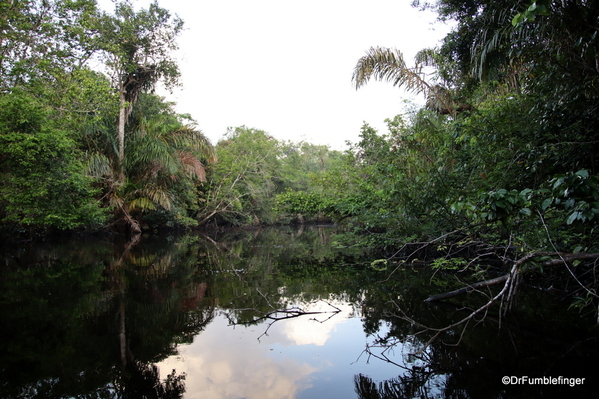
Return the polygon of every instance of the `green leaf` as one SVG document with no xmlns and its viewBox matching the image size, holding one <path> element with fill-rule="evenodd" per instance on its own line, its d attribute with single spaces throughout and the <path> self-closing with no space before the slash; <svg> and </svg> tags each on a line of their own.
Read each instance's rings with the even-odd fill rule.
<svg viewBox="0 0 599 399">
<path fill-rule="evenodd" d="M 573 212 L 567 219 L 566 222 L 569 226 L 571 224 L 580 217 L 580 212 L 576 211 L 577 212 Z"/>
<path fill-rule="evenodd" d="M 519 25 L 520 24 L 524 21 L 524 17 L 525 18 L 523 13 L 518 13 L 512 20 L 512 25 L 515 26 Z"/>
<path fill-rule="evenodd" d="M 537 8 L 537 12 L 542 15 L 544 16 L 548 16 L 549 15 L 549 11 L 547 7 L 548 6 L 542 5 L 538 5 Z"/>
<path fill-rule="evenodd" d="M 574 174 L 576 175 L 585 178 L 585 179 L 589 177 L 589 173 L 588 171 L 583 169 L 584 170 L 579 170 L 579 171 Z"/>
<path fill-rule="evenodd" d="M 554 178 L 554 183 L 552 188 L 555 189 L 564 183 L 564 177 L 560 177 L 555 179 Z"/>
</svg>

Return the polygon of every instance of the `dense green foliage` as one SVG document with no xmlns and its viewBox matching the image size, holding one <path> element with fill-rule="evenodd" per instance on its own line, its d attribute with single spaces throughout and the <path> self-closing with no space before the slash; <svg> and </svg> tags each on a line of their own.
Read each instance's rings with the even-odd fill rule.
<svg viewBox="0 0 599 399">
<path fill-rule="evenodd" d="M 400 254 L 399 243 L 416 241 L 429 248 L 435 269 L 479 272 L 491 256 L 497 256 L 505 268 L 522 258 L 524 274 L 542 272 L 546 286 L 559 287 L 563 296 L 572 299 L 571 305 L 596 312 L 598 280 L 593 277 L 599 250 L 596 232 L 599 220 L 599 196 L 597 175 L 599 71 L 596 63 L 599 8 L 594 2 L 558 1 L 463 1 L 441 0 L 424 6 L 438 10 L 440 17 L 454 20 L 455 27 L 438 48 L 422 50 L 416 57 L 414 67 L 408 68 L 399 50 L 374 47 L 356 63 L 353 76 L 354 85 L 359 88 L 371 79 L 382 80 L 426 97 L 426 107 L 414 107 L 388 121 L 388 131 L 381 134 L 367 125 L 363 127 L 360 141 L 352 145 L 341 161 L 319 177 L 323 188 L 318 202 L 308 196 L 287 198 L 299 207 L 323 209 L 356 229 L 363 242 L 387 249 L 390 259 Z M 470 251 L 471 262 L 455 254 Z"/>
<path fill-rule="evenodd" d="M 64 1 L 27 0 L 4 2 L 0 5 L 0 159 L 0 222 L 5 229 L 71 229 L 81 227 L 97 227 L 113 221 L 137 233 L 144 226 L 184 226 L 196 223 L 188 215 L 197 209 L 197 185 L 206 179 L 205 165 L 216 160 L 213 147 L 187 116 L 177 114 L 172 105 L 149 93 L 160 79 L 169 88 L 177 83 L 178 69 L 172 58 L 176 37 L 182 29 L 182 21 L 154 3 L 147 9 L 135 11 L 130 1 L 116 2 L 114 15 L 101 11 L 94 0 Z"/>
<path fill-rule="evenodd" d="M 444 40 L 440 48 L 423 50 L 417 55 L 414 68 L 408 68 L 399 51 L 373 47 L 357 62 L 353 78 L 357 88 L 365 84 L 372 77 L 427 96 L 427 108 L 412 109 L 388 121 L 388 131 L 381 135 L 365 124 L 360 139 L 344 157 L 342 174 L 332 169 L 325 179 L 329 201 L 321 198 L 321 203 L 336 204 L 331 210 L 340 217 L 351 216 L 355 224 L 382 238 L 417 237 L 427 239 L 458 229 L 477 234 L 489 234 L 497 240 L 515 234 L 523 240 L 520 244 L 529 249 L 571 251 L 579 247 L 592 252 L 597 245 L 592 233 L 598 224 L 599 208 L 596 180 L 598 139 L 596 125 L 599 115 L 597 105 L 599 69 L 595 65 L 598 6 L 588 2 L 504 2 L 475 0 L 468 2 L 442 1 L 425 5 L 438 11 L 440 17 L 455 20 L 455 28 Z"/>
<path fill-rule="evenodd" d="M 2 220 L 25 226 L 34 226 L 72 228 L 82 225 L 92 225 L 102 222 L 102 215 L 92 198 L 95 192 L 90 185 L 91 180 L 83 174 L 83 167 L 80 160 L 81 156 L 68 132 L 58 122 L 51 119 L 50 111 L 29 94 L 13 92 L 12 96 L 0 97 L 0 174 L 3 180 L 0 189 L 0 204 L 2 204 Z"/>
<path fill-rule="evenodd" d="M 298 213 L 303 213 L 309 216 L 318 216 L 303 209 L 291 209 L 285 198 L 291 195 L 302 196 L 306 195 L 317 196 L 318 185 L 313 183 L 315 176 L 327 170 L 334 159 L 340 156 L 338 152 L 330 150 L 325 146 L 318 146 L 307 143 L 281 142 L 263 131 L 243 126 L 236 128 L 231 128 L 225 136 L 216 146 L 218 161 L 209 169 L 209 182 L 203 188 L 203 207 L 199 212 L 197 218 L 203 223 L 210 221 L 220 224 L 225 223 L 237 225 L 250 224 L 267 224 L 287 222 Z"/>
<path fill-rule="evenodd" d="M 87 228 L 105 225 L 118 226 L 133 233 L 165 227 L 190 227 L 209 223 L 241 225 L 285 222 L 296 216 L 275 209 L 275 196 L 288 190 L 299 193 L 316 190 L 311 176 L 329 168 L 337 153 L 324 146 L 280 142 L 263 131 L 241 127 L 229 130 L 216 149 L 195 126 L 191 117 L 177 113 L 174 105 L 151 93 L 159 81 L 168 89 L 178 85 L 179 71 L 172 52 L 177 49 L 176 39 L 183 27 L 183 21 L 154 2 L 146 9 L 135 10 L 130 0 L 117 1 L 113 14 L 101 11 L 94 0 L 68 1 L 27 0 L 1 3 L 0 8 L 0 183 L 0 222 L 6 231 Z"/>
</svg>

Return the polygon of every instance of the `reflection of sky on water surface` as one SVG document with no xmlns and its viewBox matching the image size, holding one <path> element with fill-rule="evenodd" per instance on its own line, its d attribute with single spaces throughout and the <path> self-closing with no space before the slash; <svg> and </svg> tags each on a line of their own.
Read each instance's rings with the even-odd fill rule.
<svg viewBox="0 0 599 399">
<path fill-rule="evenodd" d="M 224 316 L 218 316 L 191 344 L 178 347 L 179 356 L 173 356 L 158 365 L 163 377 L 173 369 L 187 374 L 185 398 L 229 399 L 288 398 L 347 398 L 356 397 L 353 384 L 354 374 L 363 373 L 380 380 L 395 377 L 402 372 L 397 367 L 375 360 L 367 364 L 365 357 L 360 355 L 366 341 L 361 322 L 350 305 L 330 302 L 342 311 L 332 317 L 330 313 L 303 316 L 296 318 L 278 321 L 272 325 L 264 336 L 268 325 L 232 327 Z M 322 301 L 317 304 L 301 307 L 307 311 L 332 311 L 332 307 Z"/>
<path fill-rule="evenodd" d="M 261 332 L 257 326 L 246 327 L 240 326 L 233 328 L 228 325 L 228 319 L 219 316 L 189 345 L 179 347 L 179 359 L 172 357 L 158 365 L 163 373 L 175 369 L 186 374 L 186 398 L 205 398 L 209 399 L 232 398 L 296 398 L 295 393 L 307 387 L 306 377 L 317 370 L 307 364 L 288 359 L 279 362 L 269 357 L 268 351 L 273 345 L 267 345 L 264 338 L 261 345 L 256 339 Z"/>
</svg>

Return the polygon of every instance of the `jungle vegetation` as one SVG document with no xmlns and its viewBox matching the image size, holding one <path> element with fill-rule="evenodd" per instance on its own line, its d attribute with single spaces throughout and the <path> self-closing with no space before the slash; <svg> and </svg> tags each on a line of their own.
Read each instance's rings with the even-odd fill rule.
<svg viewBox="0 0 599 399">
<path fill-rule="evenodd" d="M 179 85 L 180 72 L 174 57 L 183 21 L 154 2 L 146 9 L 136 11 L 131 0 L 116 1 L 112 14 L 99 9 L 95 0 L 14 0 L 0 3 L 0 226 L 5 233 L 30 235 L 60 230 L 111 228 L 133 234 L 165 228 L 186 228 L 205 225 L 253 225 L 286 222 L 275 209 L 275 196 L 289 189 L 302 191 L 309 190 L 310 174 L 327 169 L 341 154 L 323 146 L 279 141 L 263 131 L 243 126 L 230 129 L 216 146 L 210 142 L 189 115 L 177 114 L 176 105 L 155 94 L 157 84 L 169 90 Z"/>
<path fill-rule="evenodd" d="M 491 270 L 505 279 L 501 297 L 490 299 L 511 301 L 518 280 L 543 275 L 543 281 L 586 312 L 597 310 L 596 262 L 598 257 L 599 185 L 597 152 L 599 148 L 599 4 L 583 0 L 460 0 L 414 1 L 414 6 L 434 9 L 441 19 L 453 20 L 456 26 L 437 47 L 420 51 L 413 62 L 404 59 L 400 49 L 373 47 L 347 71 L 357 90 L 373 78 L 424 96 L 426 107 L 409 107 L 388 119 L 386 133 L 364 124 L 359 141 L 342 153 L 324 146 L 280 141 L 255 127 L 231 127 L 220 142 L 212 145 L 189 116 L 176 113 L 176 105 L 153 93 L 158 83 L 169 89 L 178 85 L 179 71 L 173 55 L 184 22 L 156 3 L 136 12 L 129 0 L 118 1 L 112 14 L 100 10 L 94 0 L 13 0 L 0 2 L 0 226 L 10 234 L 113 227 L 133 234 L 165 228 L 258 225 L 328 219 L 347 226 L 361 244 L 385 251 L 377 266 L 421 260 L 442 271 Z"/>
</svg>

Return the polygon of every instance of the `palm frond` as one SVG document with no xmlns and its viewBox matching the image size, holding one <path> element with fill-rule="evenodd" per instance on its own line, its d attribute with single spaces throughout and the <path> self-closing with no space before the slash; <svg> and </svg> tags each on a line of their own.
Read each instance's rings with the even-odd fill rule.
<svg viewBox="0 0 599 399">
<path fill-rule="evenodd" d="M 108 157 L 103 154 L 96 152 L 88 155 L 85 166 L 85 173 L 90 176 L 99 179 L 104 178 L 108 178 L 113 176 L 113 169 L 111 161 Z"/>
<path fill-rule="evenodd" d="M 155 209 L 155 205 L 159 205 L 168 210 L 172 208 L 174 200 L 173 195 L 168 189 L 152 183 L 147 183 L 140 188 L 128 194 L 127 197 L 132 199 L 128 203 L 130 209 L 137 209 L 146 210 Z M 148 201 L 152 202 L 152 205 L 149 205 Z M 154 205 L 154 208 L 150 207 Z"/>
<path fill-rule="evenodd" d="M 108 208 L 112 210 L 115 210 L 122 209 L 125 203 L 124 199 L 115 191 L 110 191 L 106 197 L 107 199 Z"/>
<path fill-rule="evenodd" d="M 206 170 L 204 166 L 200 160 L 193 154 L 189 152 L 183 151 L 179 151 L 179 158 L 184 168 L 189 175 L 195 177 L 202 182 L 206 182 Z"/>
<path fill-rule="evenodd" d="M 417 66 L 431 67 L 438 68 L 437 56 L 438 58 L 438 50 L 431 48 L 427 48 L 425 49 L 419 50 L 415 56 L 415 62 Z"/>
<path fill-rule="evenodd" d="M 445 110 L 445 113 L 454 115 L 451 99 L 448 95 L 449 91 L 441 86 L 433 86 L 426 81 L 423 76 L 422 69 L 423 63 L 414 68 L 407 68 L 402 54 L 399 50 L 379 47 L 371 47 L 367 53 L 367 55 L 359 59 L 354 71 L 352 79 L 355 85 L 356 89 L 362 87 L 373 77 L 378 80 L 391 82 L 394 86 L 402 87 L 409 92 L 417 94 L 424 94 L 427 98 L 432 98 L 440 105 L 434 108 L 438 110 Z M 432 53 L 428 52 L 424 52 L 419 57 L 420 61 L 431 61 Z"/>
<path fill-rule="evenodd" d="M 207 137 L 199 130 L 192 126 L 186 125 L 172 132 L 172 135 L 178 139 L 180 144 L 197 152 L 206 159 L 206 162 L 213 163 L 217 160 L 215 148 Z"/>
<path fill-rule="evenodd" d="M 473 74 L 480 80 L 486 79 L 489 67 L 489 60 L 493 54 L 493 52 L 499 48 L 501 42 L 504 37 L 504 32 L 497 30 L 492 33 L 491 37 L 487 40 L 486 34 L 492 32 L 483 32 L 482 37 L 485 41 L 480 47 L 480 51 L 474 59 L 473 66 Z"/>
<path fill-rule="evenodd" d="M 125 163 L 129 175 L 134 176 L 153 168 L 157 165 L 168 174 L 175 174 L 180 170 L 174 153 L 174 149 L 162 140 L 152 136 L 137 132 L 130 142 L 127 148 L 127 155 L 125 159 Z"/>
<path fill-rule="evenodd" d="M 446 88 L 440 85 L 434 85 L 434 91 L 428 94 L 426 101 L 426 108 L 430 110 L 434 111 L 442 115 L 449 114 L 457 107 L 457 104 L 452 100 L 452 96 L 450 91 Z"/>
<path fill-rule="evenodd" d="M 473 76 L 480 80 L 488 80 L 490 77 L 490 72 L 506 62 L 505 56 L 499 50 L 505 46 L 509 46 L 514 36 L 517 36 L 519 31 L 512 29 L 511 20 L 516 10 L 511 8 L 508 8 L 492 14 L 485 18 L 482 25 L 483 28 L 478 31 L 471 45 L 472 63 L 472 68 L 471 72 Z M 512 50 L 507 50 L 508 58 L 512 58 Z M 520 51 L 516 48 L 515 52 Z"/>
<path fill-rule="evenodd" d="M 363 86 L 372 78 L 381 81 L 387 81 L 398 87 L 402 87 L 408 91 L 418 94 L 425 93 L 432 89 L 429 85 L 416 70 L 408 68 L 405 63 L 402 53 L 396 49 L 377 47 L 372 47 L 367 51 L 367 55 L 359 59 L 354 71 L 352 79 L 356 88 L 357 89 Z"/>
<path fill-rule="evenodd" d="M 128 203 L 129 209 L 134 210 L 154 210 L 157 208 L 152 200 L 146 197 L 140 197 L 142 198 L 137 198 L 133 200 Z"/>
</svg>

